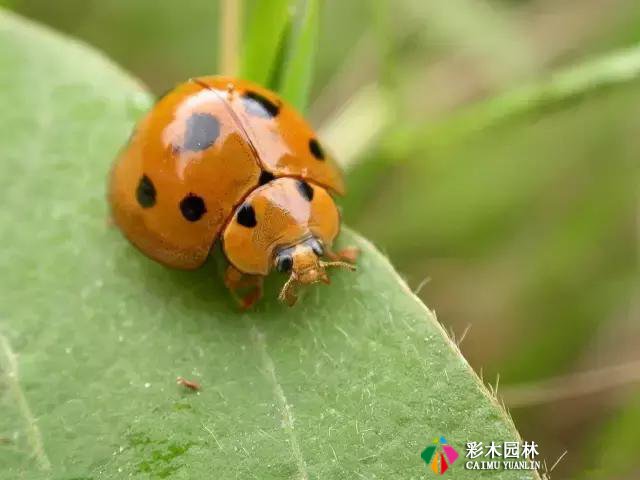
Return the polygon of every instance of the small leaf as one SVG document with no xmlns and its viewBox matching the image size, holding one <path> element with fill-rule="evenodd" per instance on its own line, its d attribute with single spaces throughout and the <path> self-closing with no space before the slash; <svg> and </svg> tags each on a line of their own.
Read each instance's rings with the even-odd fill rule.
<svg viewBox="0 0 640 480">
<path fill-rule="evenodd" d="M 286 42 L 286 33 L 291 20 L 292 13 L 291 0 L 257 0 L 252 10 L 244 42 L 241 63 L 241 77 L 268 86 L 270 81 L 275 74 L 275 67 L 279 53 Z"/>
<path fill-rule="evenodd" d="M 214 260 L 196 272 L 172 271 L 140 255 L 109 222 L 104 188 L 114 155 L 151 97 L 132 79 L 89 48 L 5 13 L 0 13 L 0 103 L 13 106 L 0 116 L 0 157 L 7 175 L 0 176 L 0 223 L 4 226 L 0 265 L 0 438 L 0 478 L 90 478 L 103 479 L 194 478 L 422 478 L 427 469 L 419 454 L 440 434 L 460 453 L 466 441 L 498 442 L 518 439 L 516 430 L 431 313 L 407 288 L 387 260 L 368 242 L 345 228 L 340 243 L 358 245 L 362 251 L 357 273 L 335 272 L 332 285 L 310 289 L 294 309 L 276 303 L 277 277 L 269 280 L 266 298 L 254 312 L 240 313 L 224 288 Z M 460 459 L 449 467 L 456 479 L 478 478 Z M 537 478 L 533 472 L 499 472 L 500 479 Z M 200 384 L 197 392 L 175 383 L 178 376 Z"/>
<path fill-rule="evenodd" d="M 280 85 L 278 89 L 283 96 L 301 111 L 304 111 L 307 105 L 313 74 L 318 39 L 320 7 L 319 0 L 300 0 L 298 3 L 299 11 L 297 12 L 298 20 L 291 39 L 288 57 L 285 63 Z"/>
</svg>

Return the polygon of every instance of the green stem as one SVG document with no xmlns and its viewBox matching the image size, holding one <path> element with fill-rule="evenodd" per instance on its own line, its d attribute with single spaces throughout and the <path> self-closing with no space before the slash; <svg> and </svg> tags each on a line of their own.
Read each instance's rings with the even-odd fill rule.
<svg viewBox="0 0 640 480">
<path fill-rule="evenodd" d="M 236 75 L 238 70 L 240 43 L 242 0 L 223 0 L 220 4 L 221 11 L 220 20 L 219 64 L 218 73 L 228 75 Z"/>
</svg>

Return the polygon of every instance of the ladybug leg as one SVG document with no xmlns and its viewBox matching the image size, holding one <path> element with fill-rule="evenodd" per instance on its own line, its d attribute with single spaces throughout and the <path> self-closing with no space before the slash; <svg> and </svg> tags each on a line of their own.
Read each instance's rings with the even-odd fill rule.
<svg viewBox="0 0 640 480">
<path fill-rule="evenodd" d="M 347 247 L 336 252 L 329 250 L 326 251 L 326 255 L 330 260 L 335 261 L 345 261 L 351 263 L 356 263 L 358 257 L 360 253 L 360 249 L 356 247 Z"/>
<path fill-rule="evenodd" d="M 249 309 L 263 296 L 263 277 L 258 275 L 245 275 L 234 267 L 230 265 L 227 269 L 224 276 L 224 282 L 226 286 L 230 291 L 239 304 L 242 309 Z M 245 295 L 239 295 L 237 291 L 241 289 L 250 289 Z"/>
<path fill-rule="evenodd" d="M 297 301 L 298 297 L 296 291 L 296 277 L 292 274 L 288 280 L 285 283 L 279 295 L 278 299 L 290 307 L 294 306 Z"/>
<path fill-rule="evenodd" d="M 262 298 L 263 294 L 263 276 L 253 276 L 252 279 L 254 284 L 252 289 L 248 293 L 242 297 L 241 302 L 241 307 L 243 310 L 247 310 L 251 308 Z"/>
<path fill-rule="evenodd" d="M 251 286 L 252 286 L 251 280 L 251 276 L 243 274 L 243 273 L 231 265 L 230 264 L 225 272 L 224 278 L 224 282 L 226 287 L 233 291 Z"/>
</svg>

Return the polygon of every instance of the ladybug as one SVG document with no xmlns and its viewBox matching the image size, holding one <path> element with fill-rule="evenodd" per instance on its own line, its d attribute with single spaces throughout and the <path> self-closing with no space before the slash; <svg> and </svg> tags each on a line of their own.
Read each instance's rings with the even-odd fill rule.
<svg viewBox="0 0 640 480">
<path fill-rule="evenodd" d="M 190 79 L 163 96 L 137 126 L 113 167 L 108 192 L 113 220 L 130 242 L 149 257 L 167 266 L 180 269 L 196 269 L 204 263 L 219 236 L 224 254 L 229 262 L 224 278 L 225 284 L 246 309 L 261 299 L 263 279 L 273 269 L 290 274 L 279 295 L 281 301 L 291 306 L 297 301 L 296 284 L 330 283 L 325 269 L 335 267 L 353 270 L 357 252 L 353 247 L 336 253 L 330 248 L 340 228 L 340 215 L 331 194 L 344 194 L 344 182 L 335 161 L 323 148 L 308 123 L 288 104 L 271 91 L 250 82 L 229 77 L 212 76 Z"/>
</svg>

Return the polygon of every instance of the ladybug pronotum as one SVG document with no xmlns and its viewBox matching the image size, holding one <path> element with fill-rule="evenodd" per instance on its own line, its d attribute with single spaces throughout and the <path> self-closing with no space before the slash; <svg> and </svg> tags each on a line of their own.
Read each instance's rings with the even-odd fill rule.
<svg viewBox="0 0 640 480">
<path fill-rule="evenodd" d="M 332 267 L 352 269 L 358 250 L 351 248 L 336 253 L 330 248 L 340 228 L 340 214 L 330 194 L 344 194 L 343 178 L 335 162 L 322 147 L 308 123 L 288 104 L 271 91 L 249 82 L 227 77 L 199 77 L 183 83 L 161 98 L 136 128 L 113 168 L 109 188 L 109 200 L 114 221 L 128 239 L 146 255 L 168 267 L 193 270 L 203 264 L 216 240 L 221 237 L 223 251 L 230 264 L 225 274 L 225 284 L 234 293 L 241 289 L 250 289 L 240 300 L 243 307 L 249 308 L 261 297 L 263 279 L 273 269 L 290 274 L 278 298 L 289 305 L 296 303 L 296 284 L 330 283 L 325 269 Z"/>
</svg>

